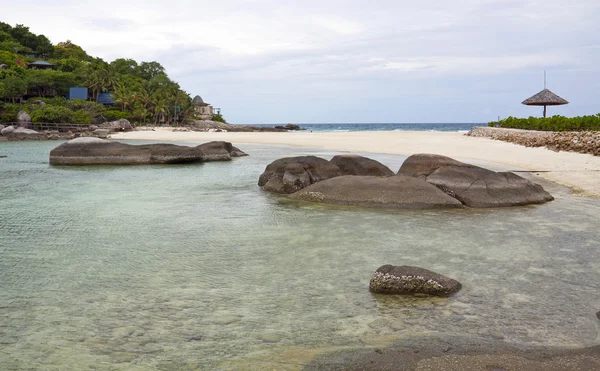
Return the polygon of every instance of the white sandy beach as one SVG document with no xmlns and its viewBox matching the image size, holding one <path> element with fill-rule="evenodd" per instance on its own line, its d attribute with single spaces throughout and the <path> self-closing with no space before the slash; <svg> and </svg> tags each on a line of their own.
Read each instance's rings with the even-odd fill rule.
<svg viewBox="0 0 600 371">
<path fill-rule="evenodd" d="M 153 131 L 137 131 L 114 134 L 110 138 L 125 140 L 205 142 L 216 140 L 228 141 L 237 145 L 246 143 L 300 146 L 350 152 L 364 152 L 407 155 L 418 153 L 432 153 L 444 155 L 465 161 L 476 161 L 496 163 L 510 170 L 529 171 L 557 183 L 572 188 L 576 194 L 592 197 L 600 197 L 600 158 L 591 155 L 567 152 L 556 152 L 543 148 L 531 148 L 486 138 L 469 137 L 457 132 L 389 131 L 339 132 L 287 132 L 282 133 L 272 132 L 173 132 L 171 128 L 157 128 Z"/>
</svg>

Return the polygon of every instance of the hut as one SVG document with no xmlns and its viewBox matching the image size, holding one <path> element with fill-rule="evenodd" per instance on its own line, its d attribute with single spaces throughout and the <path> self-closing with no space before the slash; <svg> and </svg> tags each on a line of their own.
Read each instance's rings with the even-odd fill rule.
<svg viewBox="0 0 600 371">
<path fill-rule="evenodd" d="M 569 103 L 568 101 L 557 95 L 546 88 L 546 71 L 544 71 L 544 89 L 538 93 L 527 99 L 522 102 L 522 104 L 532 106 L 544 106 L 543 117 L 546 118 L 547 110 L 547 106 L 552 106 L 565 105 Z"/>
<path fill-rule="evenodd" d="M 28 66 L 26 67 L 33 69 L 53 69 L 54 65 L 54 64 L 41 60 L 39 60 L 28 64 Z"/>
<path fill-rule="evenodd" d="M 198 95 L 193 98 L 192 103 L 197 116 L 201 119 L 208 119 L 212 118 L 213 114 L 213 106 L 203 101 L 203 99 Z"/>
</svg>

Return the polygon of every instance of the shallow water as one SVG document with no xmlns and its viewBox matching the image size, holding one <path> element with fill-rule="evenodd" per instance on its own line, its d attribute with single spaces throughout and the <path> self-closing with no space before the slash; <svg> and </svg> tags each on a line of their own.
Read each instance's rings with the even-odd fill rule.
<svg viewBox="0 0 600 371">
<path fill-rule="evenodd" d="M 225 163 L 167 166 L 60 168 L 47 165 L 47 155 L 57 142 L 0 143 L 0 179 L 0 364 L 3 369 L 82 369 L 139 370 L 296 368 L 320 350 L 381 344 L 402 337 L 440 333 L 503 340 L 521 346 L 582 346 L 600 343 L 595 313 L 600 309 L 600 262 L 598 258 L 600 201 L 574 197 L 556 187 L 557 199 L 548 205 L 492 210 L 416 211 L 384 212 L 292 202 L 260 191 L 255 182 L 267 163 L 284 156 L 312 153 L 329 158 L 332 154 L 298 148 L 239 145 L 252 156 Z M 416 265 L 437 271 L 463 282 L 463 291 L 450 298 L 416 298 L 372 295 L 368 290 L 369 276 L 382 264 Z M 396 171 L 403 160 L 401 156 L 373 155 Z"/>
</svg>

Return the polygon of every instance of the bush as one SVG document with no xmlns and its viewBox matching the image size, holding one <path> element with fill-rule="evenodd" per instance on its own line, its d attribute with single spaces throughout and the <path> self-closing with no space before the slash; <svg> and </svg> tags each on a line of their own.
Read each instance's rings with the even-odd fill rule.
<svg viewBox="0 0 600 371">
<path fill-rule="evenodd" d="M 90 114 L 93 118 L 98 117 L 103 115 L 105 111 L 105 107 L 101 104 L 96 102 L 79 99 L 72 100 L 68 100 L 65 106 L 73 111 L 78 111 L 82 110 Z"/>
<path fill-rule="evenodd" d="M 223 123 L 227 123 L 225 119 L 223 118 L 222 114 L 218 113 L 220 114 L 215 114 L 213 115 L 211 120 L 214 121 Z"/>
<path fill-rule="evenodd" d="M 600 114 L 597 115 L 581 116 L 569 118 L 559 115 L 546 118 L 531 117 L 527 118 L 521 118 L 509 117 L 498 122 L 490 122 L 487 126 L 496 126 L 506 128 L 511 128 L 531 130 L 550 131 L 570 131 L 593 130 L 600 130 Z"/>
<path fill-rule="evenodd" d="M 11 123 L 16 121 L 17 115 L 19 111 L 24 110 L 23 106 L 18 104 L 4 103 L 0 108 L 0 122 Z"/>
<path fill-rule="evenodd" d="M 33 122 L 38 123 L 71 123 L 73 118 L 74 112 L 65 107 L 57 106 L 46 105 L 48 106 L 38 108 L 32 111 L 31 116 Z"/>
<path fill-rule="evenodd" d="M 94 117 L 87 111 L 83 110 L 79 110 L 75 112 L 74 112 L 72 116 L 72 123 L 79 125 L 91 125 L 93 121 Z"/>
<path fill-rule="evenodd" d="M 42 101 L 47 104 L 49 105 L 56 106 L 66 106 L 66 105 L 68 101 L 66 98 L 62 97 L 57 97 L 47 98 L 37 97 L 31 98 L 27 100 L 27 103 L 32 103 L 35 101 Z"/>
<path fill-rule="evenodd" d="M 124 119 L 131 120 L 132 116 L 130 112 L 125 111 L 113 110 L 107 110 L 103 113 L 103 117 L 108 121 L 116 121 L 114 120 Z"/>
</svg>

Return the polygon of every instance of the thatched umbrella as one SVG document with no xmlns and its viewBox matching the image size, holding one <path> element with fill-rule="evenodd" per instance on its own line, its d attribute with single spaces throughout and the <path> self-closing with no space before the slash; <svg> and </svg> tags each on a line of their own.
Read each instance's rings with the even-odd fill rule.
<svg viewBox="0 0 600 371">
<path fill-rule="evenodd" d="M 569 103 L 568 101 L 550 91 L 551 90 L 546 89 L 546 71 L 544 71 L 544 90 L 543 90 L 531 97 L 523 101 L 522 104 L 526 105 L 535 106 L 544 106 L 543 116 L 546 118 L 546 107 L 551 106 L 564 105 Z"/>
</svg>

